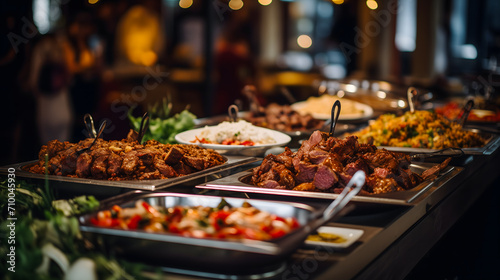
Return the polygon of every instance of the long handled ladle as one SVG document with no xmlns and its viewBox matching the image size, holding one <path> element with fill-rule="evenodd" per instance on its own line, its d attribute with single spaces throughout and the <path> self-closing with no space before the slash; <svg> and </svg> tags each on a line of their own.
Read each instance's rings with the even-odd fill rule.
<svg viewBox="0 0 500 280">
<path fill-rule="evenodd" d="M 329 136 L 332 137 L 334 133 L 337 122 L 340 114 L 341 108 L 341 104 L 339 100 L 336 100 L 332 107 L 331 113 L 330 128 Z"/>
<path fill-rule="evenodd" d="M 232 122 L 236 122 L 238 118 L 238 116 L 239 110 L 237 105 L 233 104 L 228 107 L 228 111 L 229 121 Z"/>
<path fill-rule="evenodd" d="M 410 112 L 413 113 L 415 112 L 415 105 L 414 107 L 415 97 L 416 97 L 418 93 L 417 89 L 413 87 L 409 87 L 407 92 L 408 102 L 410 108 Z"/>
<path fill-rule="evenodd" d="M 103 131 L 106 125 L 106 120 L 104 120 L 101 124 L 99 128 L 99 130 L 96 135 L 93 142 L 86 148 L 81 149 L 76 152 L 77 154 L 78 155 L 79 155 L 85 152 L 90 151 L 92 147 L 96 142 L 98 138 L 99 138 Z"/>
</svg>

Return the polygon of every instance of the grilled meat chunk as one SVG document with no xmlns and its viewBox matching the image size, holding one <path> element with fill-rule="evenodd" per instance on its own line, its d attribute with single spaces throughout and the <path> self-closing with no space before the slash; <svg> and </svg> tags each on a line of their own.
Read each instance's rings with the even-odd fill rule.
<svg viewBox="0 0 500 280">
<path fill-rule="evenodd" d="M 253 169 L 253 173 L 251 177 L 251 183 L 259 187 L 272 188 L 283 188 L 295 190 L 329 192 L 340 193 L 358 170 L 364 171 L 367 177 L 363 193 L 374 194 L 398 191 L 410 189 L 421 183 L 424 179 L 433 178 L 448 164 L 449 159 L 440 165 L 426 171 L 420 176 L 410 170 L 410 157 L 404 154 L 392 152 L 384 149 L 378 149 L 370 144 L 359 144 L 356 136 L 350 136 L 344 139 L 335 138 L 316 130 L 308 140 L 304 141 L 301 147 L 294 153 L 289 149 L 278 155 L 269 154 L 263 160 L 260 166 Z"/>
<path fill-rule="evenodd" d="M 42 147 L 39 153 L 39 162 L 29 167 L 27 171 L 35 173 L 45 173 L 45 157 L 48 156 L 48 172 L 52 175 L 62 175 L 74 177 L 114 180 L 136 180 L 163 179 L 181 176 L 222 164 L 227 160 L 213 150 L 191 145 L 173 144 L 162 144 L 153 140 L 148 141 L 143 145 L 139 144 L 136 139 L 137 133 L 131 131 L 126 139 L 119 141 L 107 141 L 99 138 L 90 150 L 79 155 L 75 152 L 88 147 L 95 139 L 88 138 L 77 143 L 62 142 L 55 140 L 51 141 Z"/>
</svg>

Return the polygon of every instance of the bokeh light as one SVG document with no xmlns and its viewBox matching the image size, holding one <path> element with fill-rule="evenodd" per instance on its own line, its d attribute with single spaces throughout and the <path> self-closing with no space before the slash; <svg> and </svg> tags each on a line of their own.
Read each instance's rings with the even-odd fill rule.
<svg viewBox="0 0 500 280">
<path fill-rule="evenodd" d="M 378 3 L 374 0 L 367 0 L 366 3 L 367 7 L 370 9 L 374 10 L 378 8 Z"/>
<path fill-rule="evenodd" d="M 311 47 L 312 43 L 312 40 L 310 36 L 306 35 L 300 35 L 297 39 L 297 44 L 302 48 L 307 48 Z"/>
<path fill-rule="evenodd" d="M 192 6 L 193 2 L 193 0 L 180 0 L 179 2 L 179 6 L 182 8 L 186 9 Z"/>
<path fill-rule="evenodd" d="M 229 8 L 231 8 L 233 10 L 238 10 L 242 8 L 244 4 L 242 0 L 231 0 L 228 4 Z"/>
<path fill-rule="evenodd" d="M 266 6 L 272 3 L 272 0 L 258 0 L 258 1 L 261 5 Z"/>
</svg>

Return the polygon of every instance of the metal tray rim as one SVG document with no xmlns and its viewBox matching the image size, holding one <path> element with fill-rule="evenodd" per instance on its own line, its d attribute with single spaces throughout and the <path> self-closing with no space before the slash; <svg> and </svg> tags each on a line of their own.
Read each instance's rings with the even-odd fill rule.
<svg viewBox="0 0 500 280">
<path fill-rule="evenodd" d="M 207 238 L 197 238 L 167 233 L 151 233 L 146 231 L 105 228 L 89 225 L 88 218 L 96 213 L 92 212 L 78 217 L 81 231 L 86 233 L 137 239 L 161 242 L 173 242 L 179 244 L 212 248 L 225 248 L 229 250 L 270 255 L 280 255 L 284 249 L 279 246 L 283 238 L 264 241 L 246 239 L 240 240 L 234 240 Z M 100 205 L 99 210 L 105 209 L 114 204 L 122 204 L 150 197 L 174 197 L 197 198 L 226 199 L 230 201 L 239 201 L 260 202 L 268 204 L 276 204 L 287 205 L 294 208 L 301 209 L 309 213 L 310 219 L 307 224 L 302 225 L 297 231 L 308 230 L 309 225 L 317 220 L 320 212 L 311 206 L 304 203 L 242 198 L 178 193 L 136 191 L 105 199 Z"/>
<path fill-rule="evenodd" d="M 83 178 L 78 178 L 54 175 L 47 175 L 48 180 L 51 181 L 70 183 L 121 188 L 146 190 L 153 191 L 159 188 L 164 188 L 178 184 L 187 182 L 208 175 L 228 170 L 236 167 L 255 162 L 260 160 L 259 158 L 242 156 L 222 155 L 227 159 L 226 162 L 220 165 L 179 177 L 164 179 L 145 180 L 123 181 L 114 181 Z M 10 168 L 15 168 L 16 172 L 16 177 L 21 178 L 38 179 L 43 180 L 47 177 L 43 174 L 31 173 L 23 170 L 22 167 L 36 162 L 36 160 L 32 161 L 17 163 L 6 166 L 0 167 L 0 174 L 7 175 Z"/>
<path fill-rule="evenodd" d="M 239 178 L 250 174 L 250 170 L 246 170 L 223 178 L 200 185 L 195 186 L 196 188 L 213 190 L 228 191 L 242 192 L 277 195 L 293 197 L 323 199 L 336 199 L 339 195 L 333 193 L 313 192 L 276 189 L 270 189 L 258 187 L 241 182 Z M 400 205 L 410 205 L 414 201 L 433 188 L 437 188 L 443 185 L 462 171 L 463 167 L 448 166 L 434 181 L 425 181 L 410 190 L 385 194 L 367 195 L 359 194 L 352 198 L 352 201 Z M 424 166 L 429 167 L 435 165 L 431 163 L 421 163 L 417 164 L 412 164 L 409 166 L 418 167 Z M 399 198 L 396 196 L 403 196 Z"/>
<path fill-rule="evenodd" d="M 500 145 L 500 135 L 492 135 L 490 140 L 483 147 L 471 148 L 461 148 L 465 155 L 489 155 L 493 153 Z M 396 152 L 413 153 L 430 153 L 434 152 L 439 151 L 439 149 L 419 148 L 404 147 L 382 146 L 377 146 L 378 149 L 384 149 Z"/>
</svg>

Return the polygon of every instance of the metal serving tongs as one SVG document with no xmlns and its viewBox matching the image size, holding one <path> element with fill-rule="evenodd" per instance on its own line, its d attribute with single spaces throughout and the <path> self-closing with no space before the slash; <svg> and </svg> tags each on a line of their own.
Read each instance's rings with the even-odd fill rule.
<svg viewBox="0 0 500 280">
<path fill-rule="evenodd" d="M 301 230 L 290 233 L 286 238 L 287 242 L 287 245 L 292 246 L 302 243 L 307 237 L 310 234 L 336 217 L 339 217 L 352 210 L 356 206 L 352 205 L 347 207 L 346 206 L 352 199 L 356 195 L 357 195 L 365 184 L 366 176 L 363 171 L 359 170 L 353 175 L 351 179 L 334 201 L 333 201 L 321 212 L 316 212 L 314 221 L 304 226 Z"/>
<path fill-rule="evenodd" d="M 344 188 L 340 195 L 323 211 L 323 220 L 328 221 L 340 212 L 352 198 L 360 192 L 365 183 L 366 175 L 362 170 L 358 170 L 352 177 L 348 184 Z"/>
<path fill-rule="evenodd" d="M 233 104 L 228 107 L 228 111 L 229 121 L 232 122 L 236 122 L 238 120 L 238 116 L 239 110 L 237 105 Z"/>
<path fill-rule="evenodd" d="M 460 157 L 464 155 L 464 151 L 460 148 L 456 148 L 452 147 L 450 148 L 446 148 L 432 152 L 426 153 L 418 153 L 410 155 L 410 159 L 413 161 L 414 160 L 424 160 L 429 158 L 445 156 L 448 157 Z"/>
<path fill-rule="evenodd" d="M 97 134 L 94 124 L 92 116 L 88 113 L 84 115 L 84 121 L 86 129 L 90 138 L 95 138 Z"/>
<path fill-rule="evenodd" d="M 338 119 L 340 114 L 341 108 L 341 102 L 338 100 L 336 100 L 332 107 L 331 112 L 330 129 L 329 136 L 332 137 L 334 137 L 333 136 Z"/>
<path fill-rule="evenodd" d="M 79 155 L 85 152 L 90 151 L 92 147 L 96 142 L 98 138 L 99 138 L 103 131 L 107 123 L 105 119 L 101 124 L 98 131 L 95 136 L 94 141 L 86 148 L 81 149 L 76 152 L 77 155 Z"/>
<path fill-rule="evenodd" d="M 462 110 L 462 115 L 458 122 L 462 127 L 462 128 L 464 127 L 469 115 L 471 111 L 474 106 L 474 101 L 471 99 L 467 101 Z"/>
<path fill-rule="evenodd" d="M 142 144 L 142 140 L 145 134 L 149 127 L 149 114 L 147 111 L 143 116 L 141 122 L 138 134 L 138 138 L 137 141 Z"/>
</svg>

